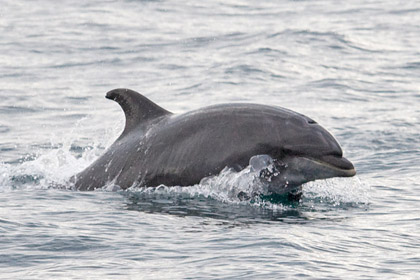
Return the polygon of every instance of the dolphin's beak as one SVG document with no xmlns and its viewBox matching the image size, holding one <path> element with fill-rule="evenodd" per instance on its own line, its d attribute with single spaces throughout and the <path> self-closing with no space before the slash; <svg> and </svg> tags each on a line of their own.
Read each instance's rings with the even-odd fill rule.
<svg viewBox="0 0 420 280">
<path fill-rule="evenodd" d="M 337 172 L 336 176 L 345 177 L 351 177 L 355 175 L 356 171 L 353 165 L 350 161 L 343 157 L 334 155 L 326 155 L 316 159 L 317 162 L 322 165 Z"/>
</svg>

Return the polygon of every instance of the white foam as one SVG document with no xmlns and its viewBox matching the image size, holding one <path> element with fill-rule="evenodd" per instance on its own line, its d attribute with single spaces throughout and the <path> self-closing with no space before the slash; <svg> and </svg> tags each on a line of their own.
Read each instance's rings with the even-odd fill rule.
<svg viewBox="0 0 420 280">
<path fill-rule="evenodd" d="M 61 135 L 51 134 L 49 138 L 49 142 L 50 149 L 40 148 L 34 151 L 35 159 L 32 156 L 22 159 L 22 163 L 14 164 L 0 163 L 0 191 L 18 189 L 36 188 L 41 189 L 50 188 L 58 185 L 61 187 L 71 188 L 70 178 L 86 168 L 104 152 L 106 147 L 112 144 L 121 129 L 121 124 L 115 123 L 97 130 L 93 134 L 93 138 L 86 144 L 86 138 L 78 138 L 64 137 Z M 75 135 L 84 134 L 78 132 L 88 126 L 84 123 L 92 121 L 93 116 L 88 116 L 78 120 L 68 135 Z M 84 147 L 82 151 L 74 151 L 71 147 L 80 146 L 81 142 Z"/>
<path fill-rule="evenodd" d="M 54 148 L 35 157 L 35 159 L 24 161 L 19 164 L 12 164 L 0 163 L 0 190 L 4 190 L 20 188 L 49 188 L 53 185 L 69 186 L 69 180 L 71 176 L 79 172 L 88 166 L 103 150 L 98 148 L 91 148 L 84 150 L 81 157 L 72 152 L 70 144 L 62 145 L 53 145 L 54 147 L 58 146 L 58 148 Z"/>
<path fill-rule="evenodd" d="M 35 158 L 16 165 L 0 163 L 0 191 L 22 188 L 49 188 L 54 185 L 58 185 L 71 188 L 70 177 L 84 169 L 104 151 L 104 146 L 97 144 L 83 150 L 81 154 L 77 154 L 71 150 L 71 141 L 63 144 L 52 144 L 53 149 L 47 151 Z M 203 178 L 199 184 L 187 187 L 173 186 L 169 187 L 163 186 L 156 188 L 131 188 L 129 191 L 151 193 L 165 193 L 169 195 L 187 195 L 191 197 L 199 196 L 214 199 L 226 203 L 242 204 L 246 203 L 271 208 L 282 207 L 263 200 L 256 194 L 268 194 L 267 186 L 260 181 L 258 176 L 261 168 L 268 167 L 263 165 L 256 168 L 254 164 L 238 172 L 225 167 L 217 176 Z M 326 202 L 333 205 L 339 205 L 344 203 L 369 204 L 369 186 L 356 177 L 352 178 L 335 178 L 310 182 L 303 185 L 304 202 L 310 201 L 315 202 Z M 112 181 L 102 188 L 103 191 L 118 191 L 122 189 Z"/>
<path fill-rule="evenodd" d="M 265 185 L 261 183 L 256 172 L 252 172 L 250 165 L 246 168 L 239 172 L 226 168 L 218 175 L 205 178 L 198 184 L 186 187 L 176 186 L 169 187 L 162 185 L 156 188 L 133 187 L 128 191 L 151 195 L 181 196 L 186 195 L 190 197 L 202 197 L 214 199 L 225 203 L 240 204 L 250 204 L 254 206 L 268 208 L 274 210 L 283 210 L 291 205 L 283 205 L 280 203 L 273 203 L 263 199 L 259 196 L 253 196 L 253 194 L 268 194 Z M 351 204 L 369 204 L 369 186 L 361 181 L 358 177 L 354 178 L 334 178 L 310 182 L 303 185 L 303 192 L 304 196 L 302 203 L 307 204 L 326 203 L 331 206 L 339 206 Z M 247 195 L 248 199 L 241 198 L 241 193 Z"/>
<path fill-rule="evenodd" d="M 202 196 L 208 198 L 212 198 L 223 202 L 232 203 L 244 203 L 238 196 L 241 192 L 250 196 L 254 193 L 260 193 L 264 192 L 264 186 L 257 181 L 256 176 L 256 172 L 252 172 L 249 167 L 248 167 L 239 172 L 226 168 L 221 171 L 219 175 L 203 178 L 200 183 L 192 186 L 183 187 L 179 186 L 172 186 L 170 187 L 162 185 L 156 188 L 132 187 L 130 191 L 147 193 L 150 194 L 154 193 L 161 194 L 166 193 L 175 195 L 178 194 L 186 194 L 192 197 Z"/>
<path fill-rule="evenodd" d="M 361 181 L 359 177 L 345 178 L 341 178 L 337 177 L 324 180 L 320 180 L 309 182 L 303 185 L 303 193 L 305 198 L 322 202 L 329 202 L 336 206 L 348 203 L 365 204 L 369 204 L 370 198 L 370 188 L 368 184 Z"/>
</svg>

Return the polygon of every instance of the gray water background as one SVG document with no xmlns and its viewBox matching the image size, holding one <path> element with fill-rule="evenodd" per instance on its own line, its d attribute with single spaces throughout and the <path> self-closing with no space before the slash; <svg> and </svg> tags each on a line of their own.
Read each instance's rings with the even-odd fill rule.
<svg viewBox="0 0 420 280">
<path fill-rule="evenodd" d="M 21 1 L 1 0 L 0 12 L 0 279 L 213 279 L 420 279 L 420 172 L 420 1 L 43 1 Z M 173 188 L 152 192 L 142 190 L 81 192 L 51 188 L 51 182 L 66 183 L 69 177 L 83 169 L 96 158 L 116 139 L 124 126 L 124 117 L 118 105 L 103 98 L 106 92 L 116 87 L 127 87 L 141 92 L 166 109 L 180 113 L 211 104 L 234 102 L 250 102 L 282 106 L 310 116 L 333 133 L 358 171 L 357 178 L 321 181 L 305 185 L 302 202 L 297 205 L 279 201 L 255 203 L 241 202 L 230 195 L 231 188 L 241 188 L 246 180 L 229 173 L 219 175 L 212 182 L 187 189 Z"/>
</svg>

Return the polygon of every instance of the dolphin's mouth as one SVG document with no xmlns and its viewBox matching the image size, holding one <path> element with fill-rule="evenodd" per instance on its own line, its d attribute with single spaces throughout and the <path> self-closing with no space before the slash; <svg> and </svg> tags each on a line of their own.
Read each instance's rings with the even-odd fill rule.
<svg viewBox="0 0 420 280">
<path fill-rule="evenodd" d="M 332 155 L 328 155 L 318 158 L 308 158 L 316 164 L 321 165 L 326 168 L 330 169 L 335 172 L 336 172 L 336 176 L 343 177 L 351 177 L 355 175 L 356 171 L 352 163 L 344 157 Z"/>
<path fill-rule="evenodd" d="M 305 183 L 321 179 L 326 179 L 336 177 L 353 177 L 356 173 L 354 166 L 350 161 L 340 155 L 330 155 L 332 154 L 315 157 L 289 156 L 278 160 L 274 160 L 268 155 L 258 155 L 251 158 L 249 163 L 252 171 L 259 170 L 259 175 L 263 182 L 268 183 L 268 191 L 278 194 L 282 194 L 296 190 L 300 186 Z"/>
</svg>

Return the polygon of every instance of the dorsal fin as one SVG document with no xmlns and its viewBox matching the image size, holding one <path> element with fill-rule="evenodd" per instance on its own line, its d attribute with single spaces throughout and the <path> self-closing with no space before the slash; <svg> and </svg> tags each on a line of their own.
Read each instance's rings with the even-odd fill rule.
<svg viewBox="0 0 420 280">
<path fill-rule="evenodd" d="M 123 134 L 126 134 L 139 124 L 158 117 L 170 114 L 173 114 L 168 111 L 162 108 L 150 100 L 139 93 L 129 89 L 119 88 L 121 89 L 115 89 L 110 91 L 106 94 L 106 98 L 113 100 L 119 103 L 123 110 L 126 118 L 126 122 Z"/>
</svg>

